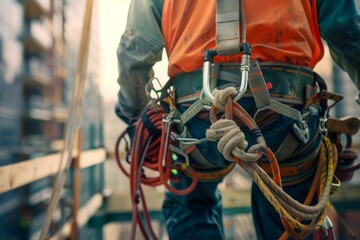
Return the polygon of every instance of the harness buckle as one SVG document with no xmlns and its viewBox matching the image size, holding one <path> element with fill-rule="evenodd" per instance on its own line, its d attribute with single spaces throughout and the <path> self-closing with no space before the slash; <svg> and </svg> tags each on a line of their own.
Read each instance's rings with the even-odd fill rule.
<svg viewBox="0 0 360 240">
<path fill-rule="evenodd" d="M 293 129 L 295 134 L 303 143 L 307 143 L 308 142 L 310 137 L 309 135 L 309 131 L 308 126 L 305 122 L 306 121 L 300 121 L 302 122 L 297 122 L 293 125 Z"/>
<path fill-rule="evenodd" d="M 327 136 L 328 134 L 328 129 L 326 127 L 327 118 L 325 117 L 320 117 L 319 120 L 319 128 L 321 132 L 324 136 Z"/>
<path fill-rule="evenodd" d="M 308 142 L 310 137 L 309 135 L 309 131 L 307 123 L 303 120 L 299 121 L 299 120 L 293 125 L 293 129 L 296 135 L 303 143 L 307 143 Z M 308 111 L 301 115 L 301 118 L 304 119 L 308 117 L 309 116 L 313 116 L 318 114 L 318 109 L 317 109 L 313 106 L 310 105 L 308 108 Z"/>
</svg>

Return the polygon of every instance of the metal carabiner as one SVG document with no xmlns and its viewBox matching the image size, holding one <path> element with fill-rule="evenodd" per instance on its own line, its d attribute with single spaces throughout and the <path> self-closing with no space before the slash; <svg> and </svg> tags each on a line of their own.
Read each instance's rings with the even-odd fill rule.
<svg viewBox="0 0 360 240">
<path fill-rule="evenodd" d="M 238 94 L 234 97 L 233 102 L 237 101 L 244 95 L 248 85 L 248 76 L 250 69 L 250 62 L 251 48 L 250 44 L 245 42 L 240 45 L 240 49 L 243 54 L 242 56 L 241 67 L 240 69 L 241 73 L 241 81 L 239 90 Z M 215 98 L 211 92 L 210 85 L 210 74 L 211 64 L 213 63 L 213 59 L 217 54 L 216 50 L 212 49 L 210 49 L 205 52 L 204 56 L 203 73 L 203 92 L 208 101 L 212 102 L 213 103 Z"/>
<path fill-rule="evenodd" d="M 157 77 L 153 77 L 151 78 L 150 78 L 148 82 L 145 86 L 145 92 L 147 97 L 150 101 L 151 106 L 152 106 L 155 111 L 159 111 L 160 109 L 159 105 L 158 105 L 160 98 L 162 89 L 162 85 Z M 153 81 L 156 80 L 158 85 L 160 86 L 160 89 L 156 89 L 154 86 Z M 155 97 L 152 96 L 153 93 L 157 96 Z"/>
<path fill-rule="evenodd" d="M 211 103 L 213 103 L 215 98 L 214 97 L 211 92 L 210 85 L 210 73 L 211 65 L 213 61 L 214 56 L 218 55 L 217 54 L 216 50 L 210 49 L 206 51 L 204 55 L 203 74 L 203 87 L 202 92 L 207 100 Z"/>
<path fill-rule="evenodd" d="M 327 136 L 328 134 L 328 130 L 326 126 L 327 119 L 324 115 L 324 117 L 320 117 L 319 120 L 319 128 L 321 132 L 324 136 Z"/>
<path fill-rule="evenodd" d="M 162 158 L 162 163 L 165 163 L 166 154 L 168 149 L 169 142 L 169 138 L 171 134 L 170 132 L 172 124 L 176 123 L 180 123 L 180 120 L 174 118 L 173 114 L 170 113 L 170 114 L 163 115 L 162 122 L 164 123 L 164 127 L 166 132 L 165 139 L 165 143 L 164 150 Z"/>
<path fill-rule="evenodd" d="M 146 96 L 147 96 L 149 100 L 156 100 L 160 99 L 160 96 L 162 88 L 163 88 L 161 83 L 159 79 L 155 77 L 151 77 L 148 82 L 145 86 L 145 88 Z M 158 86 L 159 84 L 160 89 L 157 89 L 155 88 L 153 83 L 156 79 Z M 155 93 L 156 97 L 155 99 L 152 95 L 150 94 Z"/>
</svg>

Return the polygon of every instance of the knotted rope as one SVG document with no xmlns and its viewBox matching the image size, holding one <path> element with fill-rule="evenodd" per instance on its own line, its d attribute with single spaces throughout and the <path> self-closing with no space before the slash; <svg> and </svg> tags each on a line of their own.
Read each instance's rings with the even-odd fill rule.
<svg viewBox="0 0 360 240">
<path fill-rule="evenodd" d="M 210 114 L 210 120 L 212 123 L 211 127 L 206 132 L 206 136 L 208 140 L 213 141 L 219 140 L 218 149 L 228 161 L 234 161 L 234 156 L 238 157 L 244 161 L 251 162 L 258 160 L 267 149 L 265 141 L 258 127 L 255 122 L 245 110 L 237 103 L 232 103 L 232 99 L 236 94 L 237 92 L 235 88 L 230 87 L 223 90 L 215 89 L 213 93 L 215 97 L 214 104 L 211 109 Z M 256 144 L 250 148 L 248 152 L 244 152 L 248 145 L 244 134 L 236 123 L 232 119 L 234 113 L 252 132 L 256 139 L 258 144 Z M 217 117 L 218 113 L 224 113 L 225 119 L 218 119 Z"/>
<path fill-rule="evenodd" d="M 213 93 L 215 100 L 210 112 L 211 127 L 207 130 L 206 135 L 207 139 L 211 141 L 219 140 L 218 149 L 228 161 L 234 161 L 240 165 L 253 179 L 263 193 L 266 198 L 273 206 L 279 214 L 282 220 L 283 225 L 287 232 L 295 239 L 303 239 L 316 229 L 320 228 L 325 218 L 325 206 L 329 198 L 330 190 L 334 172 L 334 165 L 337 161 L 336 147 L 332 145 L 329 139 L 324 137 L 319 156 L 319 162 L 312 188 L 310 190 L 304 205 L 295 200 L 282 189 L 280 172 L 276 157 L 272 151 L 268 148 L 264 139 L 258 127 L 255 122 L 245 110 L 237 103 L 231 100 L 237 93 L 236 88 L 227 88 L 223 90 L 215 90 Z M 234 116 L 243 122 L 252 133 L 256 139 L 257 143 L 249 148 L 248 152 L 244 151 L 248 146 L 245 136 L 233 119 Z M 273 180 L 255 162 L 264 155 L 269 160 L 272 171 Z M 314 206 L 308 206 L 316 193 L 316 187 L 320 184 L 319 190 L 320 194 L 318 203 Z M 311 220 L 310 224 L 303 224 L 300 220 Z"/>
</svg>

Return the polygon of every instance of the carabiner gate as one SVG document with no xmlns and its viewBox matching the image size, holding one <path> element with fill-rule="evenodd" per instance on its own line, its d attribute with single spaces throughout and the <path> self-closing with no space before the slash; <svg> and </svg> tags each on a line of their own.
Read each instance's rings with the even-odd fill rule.
<svg viewBox="0 0 360 240">
<path fill-rule="evenodd" d="M 238 94 L 234 97 L 233 101 L 237 101 L 244 95 L 248 85 L 248 74 L 250 70 L 250 63 L 251 47 L 249 43 L 245 42 L 240 45 L 240 49 L 243 54 L 242 56 L 241 67 L 240 69 L 241 73 L 241 81 L 239 90 Z M 216 50 L 212 49 L 210 49 L 205 52 L 204 56 L 203 73 L 203 88 L 202 90 L 207 100 L 213 103 L 215 98 L 211 92 L 210 85 L 210 72 L 211 66 L 213 62 L 213 59 L 217 54 Z"/>
</svg>

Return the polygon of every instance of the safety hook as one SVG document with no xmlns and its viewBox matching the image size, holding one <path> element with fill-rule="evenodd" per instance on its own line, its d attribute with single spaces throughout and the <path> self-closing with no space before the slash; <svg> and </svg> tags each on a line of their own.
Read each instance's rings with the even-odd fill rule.
<svg viewBox="0 0 360 240">
<path fill-rule="evenodd" d="M 245 42 L 240 45 L 240 50 L 243 54 L 242 55 L 241 68 L 240 66 L 241 76 L 241 81 L 239 90 L 238 94 L 234 97 L 233 101 L 235 102 L 237 101 L 244 95 L 248 85 L 248 76 L 250 69 L 250 63 L 251 47 L 249 43 Z M 213 103 L 215 98 L 211 92 L 210 85 L 210 72 L 211 66 L 213 62 L 213 58 L 217 55 L 217 51 L 213 49 L 210 49 L 205 52 L 204 56 L 203 73 L 203 87 L 202 91 L 205 96 L 207 100 Z"/>
<path fill-rule="evenodd" d="M 159 79 L 155 77 L 151 77 L 148 82 L 145 86 L 145 88 L 146 96 L 147 96 L 149 100 L 156 100 L 160 99 L 160 95 L 163 87 Z M 153 82 L 156 81 L 160 89 L 156 89 Z M 155 99 L 152 95 L 150 94 L 155 93 L 156 97 Z"/>
</svg>

